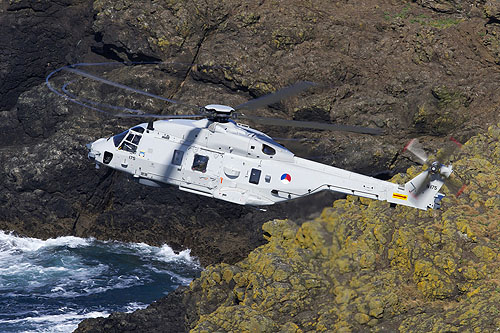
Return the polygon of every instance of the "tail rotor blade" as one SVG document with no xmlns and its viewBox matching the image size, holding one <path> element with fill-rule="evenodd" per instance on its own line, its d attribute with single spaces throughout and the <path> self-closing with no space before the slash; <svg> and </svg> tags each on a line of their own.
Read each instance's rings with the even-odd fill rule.
<svg viewBox="0 0 500 333">
<path fill-rule="evenodd" d="M 442 162 L 440 163 L 444 163 L 459 149 L 461 149 L 462 145 L 461 143 L 452 137 L 451 136 L 443 148 L 438 151 L 436 155 L 438 161 Z"/>
<path fill-rule="evenodd" d="M 424 181 L 420 183 L 420 184 L 415 190 L 412 195 L 416 198 L 424 191 L 428 184 L 429 183 L 431 174 L 429 170 L 427 170 L 423 172 L 427 173 L 426 174 Z"/>
<path fill-rule="evenodd" d="M 404 147 L 403 152 L 407 150 L 411 152 L 418 160 L 419 163 L 423 165 L 424 163 L 425 165 L 428 160 L 428 156 L 426 152 L 424 150 L 422 144 L 418 141 L 419 140 L 415 138 L 411 140 L 410 140 L 406 146 Z"/>
<path fill-rule="evenodd" d="M 440 149 L 437 153 L 437 160 L 443 163 L 449 160 L 449 159 L 457 150 L 462 148 L 462 144 L 454 138 L 450 137 L 448 142 L 445 144 L 444 148 Z M 457 197 L 464 192 L 466 186 L 463 182 L 457 175 L 454 171 L 445 181 L 445 185 L 451 193 Z"/>
<path fill-rule="evenodd" d="M 456 197 L 460 196 L 463 192 L 465 190 L 466 186 L 458 177 L 453 174 L 445 181 L 445 185 L 452 194 L 455 194 Z"/>
</svg>

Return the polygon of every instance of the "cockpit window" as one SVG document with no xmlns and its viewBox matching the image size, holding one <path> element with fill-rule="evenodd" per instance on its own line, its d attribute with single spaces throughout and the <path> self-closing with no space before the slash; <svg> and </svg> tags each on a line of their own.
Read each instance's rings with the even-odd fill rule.
<svg viewBox="0 0 500 333">
<path fill-rule="evenodd" d="M 142 137 L 141 135 L 130 132 L 126 138 L 118 149 L 120 150 L 121 149 L 128 152 L 135 153 L 137 149 L 137 145 L 138 145 Z"/>
<path fill-rule="evenodd" d="M 137 149 L 137 146 L 130 143 L 126 141 L 121 145 L 121 147 L 120 148 L 128 152 L 135 153 Z"/>
<path fill-rule="evenodd" d="M 124 145 L 125 143 L 120 146 L 120 144 L 123 140 L 126 136 L 127 137 L 125 141 L 129 143 L 128 147 L 131 147 L 130 144 L 137 146 L 142 136 L 137 133 L 142 133 L 144 132 L 144 128 L 140 126 L 137 126 L 133 128 L 132 127 L 131 131 L 127 130 L 121 133 L 114 136 L 113 135 L 113 140 L 115 147 L 121 146 L 120 147 L 119 149 L 121 149 L 132 152 L 131 150 L 136 151 L 137 147 L 129 149 L 125 149 Z"/>
<path fill-rule="evenodd" d="M 138 135 L 136 134 L 133 139 L 132 142 L 133 143 L 137 145 L 139 142 L 142 136 L 140 135 Z"/>
<path fill-rule="evenodd" d="M 140 126 L 137 126 L 131 129 L 136 132 L 143 134 L 142 133 L 144 132 L 144 128 Z"/>
<path fill-rule="evenodd" d="M 121 142 L 128 132 L 128 130 L 127 130 L 123 132 L 114 136 L 113 135 L 113 140 L 115 147 L 118 147 Z"/>
<path fill-rule="evenodd" d="M 274 155 L 276 154 L 276 150 L 272 147 L 266 144 L 263 144 L 262 147 L 262 152 L 267 155 Z"/>
</svg>

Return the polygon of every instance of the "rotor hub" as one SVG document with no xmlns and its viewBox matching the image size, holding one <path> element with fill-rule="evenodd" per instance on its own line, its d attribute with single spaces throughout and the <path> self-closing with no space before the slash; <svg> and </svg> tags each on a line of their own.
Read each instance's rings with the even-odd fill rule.
<svg viewBox="0 0 500 333">
<path fill-rule="evenodd" d="M 224 105 L 214 104 L 209 104 L 204 107 L 206 113 L 208 113 L 208 119 L 212 121 L 221 122 L 228 122 L 228 121 L 232 116 L 233 112 L 236 111 L 232 107 Z"/>
<path fill-rule="evenodd" d="M 229 115 L 236 110 L 233 108 L 229 106 L 216 104 L 209 104 L 204 107 L 206 111 L 211 112 L 213 112 L 221 114 L 225 114 Z"/>
<path fill-rule="evenodd" d="M 440 170 L 440 164 L 436 161 L 432 163 L 430 167 L 430 172 L 434 174 L 438 173 Z"/>
</svg>

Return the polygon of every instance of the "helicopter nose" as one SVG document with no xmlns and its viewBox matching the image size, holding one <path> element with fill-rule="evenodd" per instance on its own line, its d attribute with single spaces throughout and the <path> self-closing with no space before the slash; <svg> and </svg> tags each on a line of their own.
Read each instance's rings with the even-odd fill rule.
<svg viewBox="0 0 500 333">
<path fill-rule="evenodd" d="M 88 143 L 87 145 L 86 143 L 86 147 L 89 151 L 88 153 L 88 157 L 91 161 L 95 161 L 96 153 L 93 149 L 93 143 Z"/>
<path fill-rule="evenodd" d="M 89 150 L 88 154 L 88 158 L 96 164 L 96 168 L 98 168 L 102 165 L 109 165 L 113 157 L 113 153 L 111 152 L 114 147 L 113 142 L 106 138 L 102 138 L 86 145 Z"/>
<path fill-rule="evenodd" d="M 86 147 L 89 151 L 88 154 L 88 158 L 93 161 L 95 161 L 97 157 L 101 155 L 101 151 L 99 149 L 100 144 L 98 143 L 103 140 L 101 139 L 98 140 L 90 143 L 88 143 L 87 142 Z"/>
</svg>

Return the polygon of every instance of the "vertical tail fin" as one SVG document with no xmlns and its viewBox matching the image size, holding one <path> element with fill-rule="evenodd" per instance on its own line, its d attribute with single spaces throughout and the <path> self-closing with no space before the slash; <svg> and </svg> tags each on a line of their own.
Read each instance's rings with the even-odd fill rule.
<svg viewBox="0 0 500 333">
<path fill-rule="evenodd" d="M 405 189 L 408 194 L 409 192 L 409 200 L 411 204 L 420 209 L 435 208 L 440 208 L 440 202 L 444 195 L 439 192 L 444 183 L 445 177 L 449 177 L 452 171 L 451 165 L 447 166 L 442 165 L 438 171 L 434 170 L 431 168 L 421 173 L 405 184 Z"/>
</svg>

